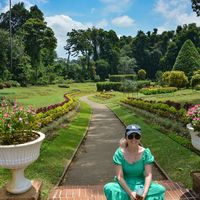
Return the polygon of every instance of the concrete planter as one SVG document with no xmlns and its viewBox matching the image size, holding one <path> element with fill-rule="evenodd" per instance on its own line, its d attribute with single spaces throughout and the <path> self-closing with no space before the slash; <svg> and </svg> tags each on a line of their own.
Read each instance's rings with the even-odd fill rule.
<svg viewBox="0 0 200 200">
<path fill-rule="evenodd" d="M 191 136 L 191 140 L 193 147 L 199 150 L 200 152 L 200 136 L 198 134 L 200 133 L 196 131 L 194 131 L 194 129 L 191 124 L 187 124 L 187 128 L 189 131 Z"/>
<path fill-rule="evenodd" d="M 6 186 L 7 191 L 14 194 L 18 194 L 23 193 L 27 191 L 31 188 L 32 184 L 30 180 L 24 177 L 24 172 L 25 168 L 36 160 L 39 156 L 40 149 L 43 139 L 44 141 L 45 136 L 43 133 L 34 131 L 35 133 L 39 135 L 39 136 L 40 137 L 33 141 L 22 144 L 14 145 L 0 145 L 0 167 L 6 168 L 11 170 L 12 174 L 12 178 L 8 183 Z"/>
<path fill-rule="evenodd" d="M 191 172 L 191 173 L 193 185 L 193 187 L 192 187 L 194 192 L 195 192 L 198 197 L 199 200 L 200 198 L 200 171 L 195 171 Z"/>
</svg>

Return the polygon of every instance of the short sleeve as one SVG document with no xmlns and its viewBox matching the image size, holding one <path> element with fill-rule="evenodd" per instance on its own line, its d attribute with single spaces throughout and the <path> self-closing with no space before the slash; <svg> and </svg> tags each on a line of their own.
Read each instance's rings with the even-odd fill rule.
<svg viewBox="0 0 200 200">
<path fill-rule="evenodd" d="M 115 152 L 115 154 L 113 156 L 113 160 L 114 164 L 119 165 L 123 164 L 122 163 L 123 156 L 121 151 L 119 147 Z"/>
<path fill-rule="evenodd" d="M 144 164 L 152 164 L 154 161 L 154 157 L 151 153 L 150 149 L 146 148 L 144 153 L 143 158 Z"/>
</svg>

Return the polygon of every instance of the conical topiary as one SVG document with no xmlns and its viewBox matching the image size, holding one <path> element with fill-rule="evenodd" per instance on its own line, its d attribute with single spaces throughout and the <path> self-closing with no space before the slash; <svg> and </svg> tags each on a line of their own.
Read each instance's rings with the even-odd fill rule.
<svg viewBox="0 0 200 200">
<path fill-rule="evenodd" d="M 191 40 L 189 39 L 185 41 L 185 42 L 182 46 L 179 52 L 174 65 L 173 67 L 173 71 L 174 70 L 184 71 L 187 76 L 190 77 L 192 76 L 193 72 L 199 69 L 200 69 L 200 55 L 197 50 L 195 46 Z"/>
</svg>

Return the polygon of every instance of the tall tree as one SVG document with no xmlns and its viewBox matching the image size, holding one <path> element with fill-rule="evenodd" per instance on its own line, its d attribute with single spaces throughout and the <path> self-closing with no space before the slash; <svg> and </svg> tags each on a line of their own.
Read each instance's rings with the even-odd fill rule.
<svg viewBox="0 0 200 200">
<path fill-rule="evenodd" d="M 192 8 L 195 13 L 196 11 L 197 16 L 200 16 L 200 0 L 191 0 L 192 4 Z"/>
<path fill-rule="evenodd" d="M 46 27 L 45 23 L 42 21 L 38 19 L 36 19 L 30 18 L 30 19 L 26 21 L 26 22 L 23 26 L 24 39 L 25 45 L 26 43 L 25 49 L 28 55 L 30 56 L 31 60 L 31 64 L 32 66 L 35 70 L 35 80 L 37 84 L 38 75 L 38 71 L 40 64 L 40 56 L 41 50 L 43 47 L 43 40 Z"/>
<path fill-rule="evenodd" d="M 23 2 L 20 2 L 16 4 L 11 8 L 12 17 L 11 20 L 12 33 L 15 34 L 21 27 L 26 21 L 28 19 L 29 15 L 29 14 L 28 10 L 25 9 L 24 4 Z M 0 28 L 5 29 L 5 30 L 9 31 L 9 19 L 10 11 L 5 12 L 7 13 L 1 13 L 0 18 Z"/>
<path fill-rule="evenodd" d="M 137 68 L 136 60 L 133 58 L 127 57 L 129 56 L 123 56 L 125 57 L 120 57 L 119 61 L 118 70 L 119 74 L 133 74 L 134 72 L 134 68 Z"/>
<path fill-rule="evenodd" d="M 39 20 L 44 21 L 44 17 L 42 11 L 36 6 L 38 5 L 33 5 L 35 6 L 30 7 L 29 18 L 32 18 L 41 19 Z"/>
<path fill-rule="evenodd" d="M 4 81 L 4 71 L 7 70 L 8 61 L 9 45 L 8 46 L 9 42 L 9 36 L 8 32 L 1 29 L 0 30 L 0 48 L 1 46 L 0 51 L 0 79 L 3 79 Z"/>
<path fill-rule="evenodd" d="M 192 42 L 192 41 L 188 39 L 183 45 L 176 59 L 176 61 L 173 67 L 173 70 L 177 70 L 185 72 L 186 75 L 190 77 L 192 76 L 194 70 L 195 71 L 196 71 L 200 69 L 200 55 L 197 50 L 195 46 Z"/>
</svg>

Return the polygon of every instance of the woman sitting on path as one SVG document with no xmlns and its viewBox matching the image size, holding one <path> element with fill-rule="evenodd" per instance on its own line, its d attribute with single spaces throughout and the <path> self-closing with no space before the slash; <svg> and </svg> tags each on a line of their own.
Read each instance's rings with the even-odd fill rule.
<svg viewBox="0 0 200 200">
<path fill-rule="evenodd" d="M 113 157 L 113 161 L 116 167 L 116 171 L 115 182 L 107 183 L 104 187 L 104 192 L 106 196 L 107 200 L 133 200 L 137 199 L 154 200 L 164 200 L 165 188 L 161 185 L 152 182 L 152 163 L 154 162 L 154 158 L 150 150 L 139 145 L 140 140 L 141 136 L 141 129 L 138 125 L 130 125 L 126 127 L 125 138 L 121 139 L 120 146 L 116 151 Z M 140 195 L 141 197 L 137 196 Z"/>
</svg>

